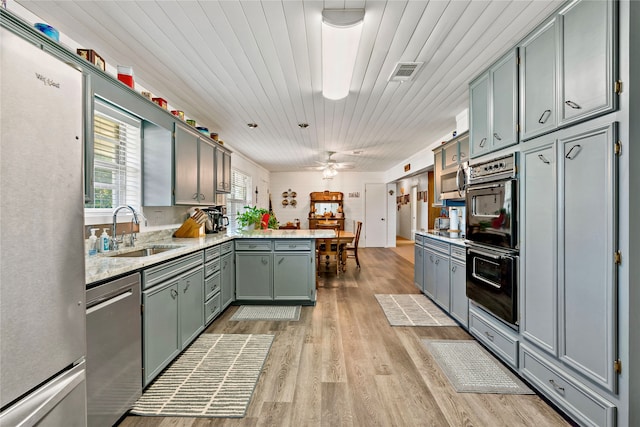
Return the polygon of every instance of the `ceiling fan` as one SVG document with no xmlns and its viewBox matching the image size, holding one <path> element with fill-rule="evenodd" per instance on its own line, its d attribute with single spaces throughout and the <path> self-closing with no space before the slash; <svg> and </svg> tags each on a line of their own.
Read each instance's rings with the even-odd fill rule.
<svg viewBox="0 0 640 427">
<path fill-rule="evenodd" d="M 338 170 L 347 169 L 351 169 L 355 166 L 353 162 L 338 162 L 331 157 L 337 152 L 331 151 L 327 151 L 327 159 L 324 161 L 316 161 L 317 166 L 310 166 L 306 168 L 309 169 L 318 170 L 323 172 L 323 179 L 330 179 L 337 174 Z"/>
</svg>

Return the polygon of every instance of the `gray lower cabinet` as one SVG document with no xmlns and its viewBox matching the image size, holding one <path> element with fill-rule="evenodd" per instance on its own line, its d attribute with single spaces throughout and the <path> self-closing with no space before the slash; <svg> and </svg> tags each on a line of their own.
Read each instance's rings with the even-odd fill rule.
<svg viewBox="0 0 640 427">
<path fill-rule="evenodd" d="M 273 255 L 271 252 L 257 251 L 244 252 L 236 249 L 236 298 L 239 300 L 273 300 Z"/>
<path fill-rule="evenodd" d="M 570 414 L 571 418 L 577 421 L 580 425 L 589 426 L 616 427 L 616 406 L 583 385 L 581 381 L 553 363 L 548 357 L 525 344 L 520 345 L 520 374 L 535 387 L 559 407 Z"/>
<path fill-rule="evenodd" d="M 235 241 L 236 279 L 236 299 L 251 301 L 315 301 L 315 268 L 314 255 L 315 245 L 313 240 L 283 239 L 240 239 Z"/>
<path fill-rule="evenodd" d="M 220 271 L 221 277 L 221 309 L 223 310 L 231 304 L 236 299 L 236 283 L 234 263 L 233 241 L 229 241 L 221 245 Z"/>
<path fill-rule="evenodd" d="M 418 234 L 415 235 L 414 258 L 414 284 L 420 292 L 424 292 L 424 257 L 423 236 Z"/>
<path fill-rule="evenodd" d="M 458 244 L 453 244 L 421 234 L 416 234 L 415 241 L 414 285 L 422 292 L 435 302 L 461 324 L 464 328 L 468 328 L 469 320 L 469 301 L 466 295 L 466 271 L 465 262 L 466 254 L 464 245 Z"/>
<path fill-rule="evenodd" d="M 469 303 L 466 294 L 466 254 L 465 247 L 451 244 L 450 274 L 450 315 L 466 328 L 468 328 L 468 317 Z"/>
<path fill-rule="evenodd" d="M 204 320 L 206 326 L 216 318 L 221 312 L 221 283 L 220 260 L 220 245 L 205 249 L 205 269 L 204 267 L 205 277 Z"/>
<path fill-rule="evenodd" d="M 514 369 L 518 369 L 518 352 L 519 340 L 517 332 L 506 325 L 474 303 L 470 303 L 469 310 L 469 332 L 480 341 L 497 356 Z"/>
<path fill-rule="evenodd" d="M 574 417 L 586 425 L 611 425 L 615 409 L 605 398 L 618 392 L 617 354 L 617 234 L 617 125 L 603 118 L 591 121 L 528 141 L 521 157 L 521 245 L 522 249 L 520 278 L 521 298 L 521 330 L 523 339 L 529 344 L 522 352 L 529 360 L 528 366 L 521 366 L 523 376 L 531 380 L 536 387 Z"/>
<path fill-rule="evenodd" d="M 142 301 L 143 307 L 143 386 L 147 385 L 204 329 L 204 286 L 203 253 L 198 252 L 142 271 L 143 283 Z"/>
<path fill-rule="evenodd" d="M 439 305 L 448 312 L 450 309 L 450 292 L 449 263 L 450 245 L 446 242 L 424 236 L 425 256 L 424 273 L 425 293 Z"/>
<path fill-rule="evenodd" d="M 314 258 L 311 253 L 307 252 L 296 253 L 294 252 L 275 252 L 274 257 L 274 278 L 273 282 L 274 288 L 274 300 L 307 300 L 312 298 L 311 294 L 313 291 L 309 279 L 312 274 L 312 266 L 314 266 Z"/>
<path fill-rule="evenodd" d="M 522 187 L 520 209 L 521 220 L 520 297 L 521 314 L 520 319 L 520 331 L 525 338 L 552 354 L 557 355 L 558 341 L 557 324 L 558 320 L 557 303 L 557 262 L 558 252 L 556 236 L 557 232 L 557 160 L 555 139 L 553 135 L 537 138 L 541 145 L 522 152 L 520 158 L 521 167 L 520 182 Z"/>
</svg>

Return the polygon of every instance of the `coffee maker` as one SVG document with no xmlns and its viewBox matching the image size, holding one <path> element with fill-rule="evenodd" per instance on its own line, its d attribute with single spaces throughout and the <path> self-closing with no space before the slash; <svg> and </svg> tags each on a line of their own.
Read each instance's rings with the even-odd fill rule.
<svg viewBox="0 0 640 427">
<path fill-rule="evenodd" d="M 207 224 L 206 233 L 217 233 L 226 230 L 226 228 L 229 224 L 229 220 L 226 214 L 226 206 L 222 205 L 217 205 L 219 206 L 215 206 L 202 209 L 209 217 L 209 221 L 212 225 Z"/>
</svg>

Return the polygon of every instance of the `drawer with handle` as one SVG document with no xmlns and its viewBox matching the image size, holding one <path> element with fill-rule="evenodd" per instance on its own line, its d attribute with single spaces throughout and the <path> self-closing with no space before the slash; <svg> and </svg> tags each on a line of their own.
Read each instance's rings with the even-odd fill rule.
<svg viewBox="0 0 640 427">
<path fill-rule="evenodd" d="M 491 318 L 479 309 L 471 305 L 469 309 L 469 332 L 488 347 L 493 352 L 505 362 L 517 370 L 518 367 L 518 338 L 514 331 L 499 323 L 499 321 Z"/>
<path fill-rule="evenodd" d="M 221 295 L 222 294 L 218 293 L 205 303 L 205 316 L 207 324 L 213 320 L 221 311 Z"/>
<path fill-rule="evenodd" d="M 221 252 L 220 249 L 220 245 L 219 245 L 205 249 L 205 262 L 209 262 L 210 261 L 220 257 Z"/>
<path fill-rule="evenodd" d="M 271 240 L 263 239 L 244 239 L 240 240 L 235 240 L 235 251 L 270 251 L 272 248 L 272 244 Z"/>
<path fill-rule="evenodd" d="M 308 251 L 312 249 L 312 244 L 310 240 L 301 240 L 285 239 L 280 240 L 275 240 L 275 251 Z"/>
<path fill-rule="evenodd" d="M 213 275 L 205 279 L 205 300 L 207 300 L 211 297 L 216 293 L 220 291 L 221 287 L 221 276 L 219 271 Z"/>
<path fill-rule="evenodd" d="M 215 272 L 220 270 L 220 260 L 219 258 L 206 263 L 205 266 L 205 277 L 207 277 L 211 275 Z"/>
<path fill-rule="evenodd" d="M 566 373 L 551 364 L 543 357 L 525 344 L 520 346 L 521 369 L 519 373 L 547 397 L 577 420 L 581 425 L 611 427 L 616 425 L 616 407 L 612 404 L 583 385 Z"/>
</svg>

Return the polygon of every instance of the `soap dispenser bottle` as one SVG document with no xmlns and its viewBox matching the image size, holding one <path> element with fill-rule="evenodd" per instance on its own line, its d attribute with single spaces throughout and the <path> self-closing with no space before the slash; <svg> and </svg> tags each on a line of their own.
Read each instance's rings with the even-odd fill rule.
<svg viewBox="0 0 640 427">
<path fill-rule="evenodd" d="M 95 232 L 99 229 L 95 228 L 92 228 L 91 230 L 90 228 L 91 234 L 89 238 L 89 244 L 88 255 L 91 256 L 96 255 L 98 248 L 98 238 L 95 234 Z"/>
<path fill-rule="evenodd" d="M 102 233 L 100 237 L 100 251 L 104 253 L 105 252 L 109 252 L 110 248 L 110 241 L 109 236 L 107 233 L 108 228 L 104 228 Z"/>
</svg>

